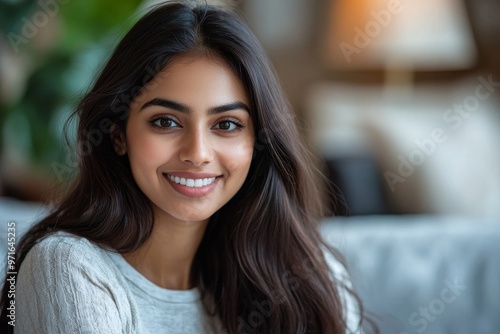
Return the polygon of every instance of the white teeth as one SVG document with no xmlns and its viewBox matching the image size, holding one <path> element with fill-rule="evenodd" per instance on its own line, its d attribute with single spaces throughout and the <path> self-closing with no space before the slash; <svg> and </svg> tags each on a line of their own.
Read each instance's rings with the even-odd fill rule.
<svg viewBox="0 0 500 334">
<path fill-rule="evenodd" d="M 198 179 L 190 179 L 182 178 L 175 176 L 175 177 L 169 174 L 167 174 L 170 180 L 177 184 L 186 185 L 184 186 L 191 187 L 200 187 L 208 185 L 214 182 L 215 181 L 215 177 L 210 178 Z"/>
</svg>

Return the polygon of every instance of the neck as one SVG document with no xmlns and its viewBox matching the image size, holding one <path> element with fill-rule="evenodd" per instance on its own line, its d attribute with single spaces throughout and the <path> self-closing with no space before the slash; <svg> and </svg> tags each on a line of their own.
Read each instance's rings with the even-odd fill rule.
<svg viewBox="0 0 500 334">
<path fill-rule="evenodd" d="M 153 283 L 163 288 L 175 290 L 186 290 L 194 287 L 194 281 L 192 275 L 192 269 L 194 258 L 203 237 L 208 221 L 196 222 L 190 222 L 180 221 L 171 216 L 164 214 L 155 214 L 155 218 L 153 230 L 151 236 L 143 245 L 133 252 L 123 254 L 123 257 L 139 272 Z"/>
</svg>

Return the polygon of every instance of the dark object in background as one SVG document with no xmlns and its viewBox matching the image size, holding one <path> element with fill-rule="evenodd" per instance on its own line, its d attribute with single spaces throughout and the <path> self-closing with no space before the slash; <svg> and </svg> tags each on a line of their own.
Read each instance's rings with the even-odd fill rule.
<svg viewBox="0 0 500 334">
<path fill-rule="evenodd" d="M 366 156 L 342 156 L 340 157 L 329 157 L 325 158 L 326 174 L 331 182 L 328 186 L 329 196 L 329 210 L 336 216 L 375 215 L 388 214 L 388 207 L 382 185 L 381 172 L 376 162 L 373 158 Z"/>
</svg>

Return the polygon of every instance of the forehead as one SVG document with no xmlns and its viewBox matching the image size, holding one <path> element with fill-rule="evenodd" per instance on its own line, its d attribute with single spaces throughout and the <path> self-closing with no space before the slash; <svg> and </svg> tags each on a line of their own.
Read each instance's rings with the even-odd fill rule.
<svg viewBox="0 0 500 334">
<path fill-rule="evenodd" d="M 189 105 L 194 108 L 198 107 L 203 108 L 238 101 L 242 102 L 249 105 L 248 95 L 242 82 L 230 66 L 220 57 L 195 55 L 196 56 L 186 56 L 175 58 L 149 82 L 141 93 L 134 101 L 132 109 L 140 105 L 153 98 L 169 98 L 181 103 Z"/>
</svg>

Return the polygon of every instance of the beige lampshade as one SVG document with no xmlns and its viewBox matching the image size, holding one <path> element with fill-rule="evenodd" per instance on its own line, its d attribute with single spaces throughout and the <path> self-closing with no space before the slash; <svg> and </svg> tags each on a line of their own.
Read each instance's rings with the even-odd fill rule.
<svg viewBox="0 0 500 334">
<path fill-rule="evenodd" d="M 378 70 L 390 68 L 395 69 L 421 71 L 444 71 L 468 69 L 474 66 L 477 60 L 477 53 L 472 32 L 463 0 L 332 0 L 324 47 L 324 60 L 327 67 L 336 70 Z"/>
</svg>

